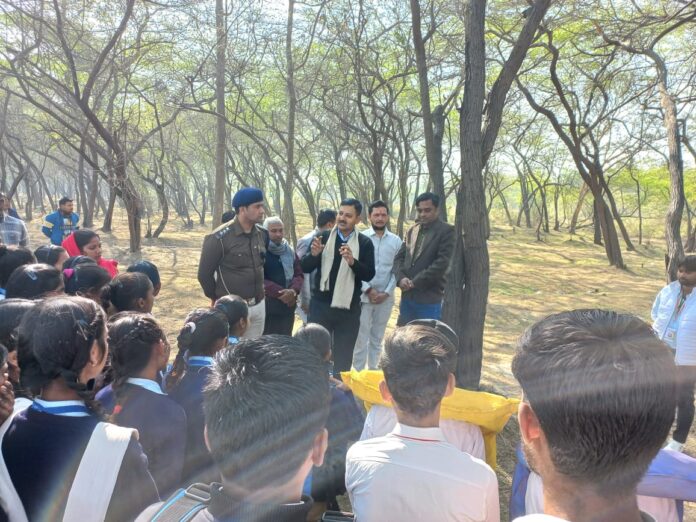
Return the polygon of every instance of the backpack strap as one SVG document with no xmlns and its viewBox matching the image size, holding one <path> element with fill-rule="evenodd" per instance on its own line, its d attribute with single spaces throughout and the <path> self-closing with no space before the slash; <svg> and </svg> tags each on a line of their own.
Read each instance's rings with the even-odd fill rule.
<svg viewBox="0 0 696 522">
<path fill-rule="evenodd" d="M 64 522 L 82 521 L 88 519 L 98 521 L 105 520 L 108 508 L 120 470 L 122 461 L 132 438 L 138 438 L 137 430 L 121 427 L 108 423 L 100 422 L 95 428 L 84 452 L 70 490 L 63 518 Z"/>
<path fill-rule="evenodd" d="M 174 493 L 159 509 L 150 520 L 153 522 L 187 522 L 193 519 L 198 513 L 206 508 L 210 502 L 210 486 L 202 483 L 197 483 L 190 486 L 186 489 L 181 489 Z"/>
<path fill-rule="evenodd" d="M 28 522 L 27 516 L 21 500 L 11 480 L 6 464 L 0 452 L 0 509 L 4 509 L 8 517 L 9 522 Z M 0 447 L 6 432 L 10 426 L 15 416 L 26 409 L 31 404 L 30 402 L 22 407 L 15 409 L 0 427 Z"/>
</svg>

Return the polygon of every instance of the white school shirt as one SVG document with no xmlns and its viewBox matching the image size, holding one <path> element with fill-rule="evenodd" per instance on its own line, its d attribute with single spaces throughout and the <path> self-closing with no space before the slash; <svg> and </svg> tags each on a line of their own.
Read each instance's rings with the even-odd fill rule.
<svg viewBox="0 0 696 522">
<path fill-rule="evenodd" d="M 696 291 L 692 291 L 687 297 L 677 320 L 676 347 L 675 361 L 677 365 L 696 366 Z M 674 281 L 663 288 L 658 294 L 653 305 L 651 313 L 653 321 L 653 329 L 660 339 L 664 339 L 668 333 L 668 328 L 682 289 L 679 281 Z"/>
<path fill-rule="evenodd" d="M 643 515 L 648 515 L 652 517 L 655 522 L 679 522 L 679 518 L 676 503 L 673 499 L 637 495 L 638 506 Z M 543 485 L 541 477 L 536 472 L 531 471 L 528 479 L 527 488 L 525 496 L 525 511 L 530 517 L 531 515 L 550 517 L 549 515 L 543 515 Z M 547 519 L 529 519 L 526 517 L 520 517 L 514 520 L 537 520 L 540 522 Z M 551 517 L 548 521 L 560 520 L 555 517 Z"/>
<path fill-rule="evenodd" d="M 477 426 L 464 421 L 440 418 L 440 426 L 445 440 L 461 451 L 465 452 L 474 457 L 485 461 L 485 445 L 481 429 Z M 364 440 L 386 435 L 392 431 L 397 423 L 397 418 L 393 408 L 381 405 L 374 405 L 367 414 L 360 440 Z"/>
<path fill-rule="evenodd" d="M 521 517 L 516 518 L 513 522 L 571 522 L 563 519 L 550 515 L 541 513 L 537 514 L 526 515 Z M 640 513 L 642 522 L 661 522 L 661 520 L 653 518 L 650 514 L 641 511 Z"/>
<path fill-rule="evenodd" d="M 459 450 L 446 441 L 440 428 L 418 428 L 397 424 L 393 431 L 388 435 L 355 443 L 348 451 L 346 462 L 346 486 L 357 522 L 368 522 L 381 520 L 410 521 L 434 521 L 499 522 L 500 518 L 497 477 L 486 463 Z"/>
</svg>

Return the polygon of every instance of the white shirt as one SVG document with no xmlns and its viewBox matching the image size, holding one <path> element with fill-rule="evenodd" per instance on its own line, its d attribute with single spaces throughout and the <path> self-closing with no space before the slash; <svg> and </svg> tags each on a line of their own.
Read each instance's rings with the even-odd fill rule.
<svg viewBox="0 0 696 522">
<path fill-rule="evenodd" d="M 457 521 L 496 522 L 500 520 L 497 476 L 486 463 L 459 450 L 447 442 L 440 428 L 418 428 L 397 424 L 392 433 L 385 436 L 357 442 L 348 451 L 346 463 L 346 486 L 357 522 L 366 522 L 386 520 L 403 521 Z"/>
<path fill-rule="evenodd" d="M 440 418 L 440 426 L 445 440 L 456 448 L 474 457 L 485 461 L 485 446 L 482 432 L 478 426 L 463 421 Z M 364 440 L 389 434 L 397 424 L 397 418 L 393 408 L 381 405 L 374 405 L 367 414 L 360 440 Z"/>
<path fill-rule="evenodd" d="M 543 485 L 541 477 L 533 471 L 529 475 L 525 497 L 525 512 L 531 515 L 524 517 L 520 517 L 514 520 L 531 520 L 541 522 L 546 520 L 551 521 L 562 520 L 548 515 L 542 515 L 543 511 Z M 679 518 L 675 501 L 671 499 L 637 495 L 637 500 L 639 508 L 643 514 L 650 515 L 657 522 L 679 522 Z M 549 518 L 528 518 L 534 515 L 538 516 L 551 517 Z"/>
<path fill-rule="evenodd" d="M 361 300 L 366 303 L 370 300 L 364 292 L 370 288 L 374 288 L 378 292 L 384 292 L 393 297 L 394 291 L 397 283 L 393 271 L 394 258 L 401 248 L 403 241 L 395 234 L 385 229 L 381 238 L 372 227 L 362 233 L 370 238 L 374 246 L 375 264 L 375 275 L 371 281 L 362 283 L 362 291 Z"/>
<path fill-rule="evenodd" d="M 516 518 L 513 522 L 570 522 L 565 519 L 563 519 L 553 516 L 541 513 L 538 513 Z M 643 522 L 663 522 L 659 519 L 655 519 L 649 514 L 641 511 L 641 517 Z"/>
<path fill-rule="evenodd" d="M 696 366 L 696 292 L 692 291 L 687 297 L 677 320 L 676 345 L 676 351 L 675 360 L 678 365 Z M 681 292 L 681 286 L 679 281 L 674 281 L 663 288 L 658 294 L 653 305 L 651 313 L 653 321 L 653 329 L 660 339 L 664 339 L 666 335 L 669 335 L 668 328 Z"/>
</svg>

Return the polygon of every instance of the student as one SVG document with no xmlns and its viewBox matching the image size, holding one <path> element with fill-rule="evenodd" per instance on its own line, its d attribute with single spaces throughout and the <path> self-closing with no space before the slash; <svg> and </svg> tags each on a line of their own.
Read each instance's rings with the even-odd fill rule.
<svg viewBox="0 0 696 522">
<path fill-rule="evenodd" d="M 99 235 L 92 231 L 86 229 L 82 229 L 74 232 L 62 242 L 62 246 L 70 256 L 84 255 L 91 258 L 100 266 L 107 270 L 112 278 L 118 274 L 117 261 L 113 259 L 107 259 L 102 257 L 102 244 Z"/>
<path fill-rule="evenodd" d="M 140 260 L 131 265 L 127 268 L 127 272 L 139 272 L 145 274 L 150 280 L 153 286 L 153 293 L 154 297 L 157 297 L 161 289 L 161 281 L 159 272 L 157 266 L 152 262 L 144 260 Z"/>
<path fill-rule="evenodd" d="M 212 309 L 199 308 L 194 310 L 187 316 L 185 324 L 178 336 L 178 351 L 173 367 L 166 380 L 167 388 L 172 399 L 182 406 L 187 416 L 186 449 L 184 459 L 183 482 L 208 482 L 219 480 L 219 475 L 207 450 L 204 437 L 203 390 L 209 377 L 215 354 L 227 345 L 228 333 L 228 319 L 222 312 Z"/>
<path fill-rule="evenodd" d="M 34 252 L 37 262 L 52 265 L 61 271 L 63 268 L 63 264 L 69 257 L 64 248 L 51 244 L 38 247 Z"/>
<path fill-rule="evenodd" d="M 24 247 L 10 247 L 0 244 L 0 300 L 5 299 L 5 287 L 10 276 L 15 269 L 21 266 L 35 263 L 36 259 L 30 250 Z"/>
<path fill-rule="evenodd" d="M 105 317 L 100 307 L 90 300 L 81 297 L 63 296 L 44 300 L 25 314 L 18 330 L 19 354 L 22 385 L 36 392 L 34 404 L 14 417 L 2 441 L 2 454 L 12 488 L 1 492 L 0 496 L 10 507 L 4 506 L 6 512 L 25 510 L 27 520 L 95 520 L 118 521 L 132 519 L 143 506 L 158 498 L 157 489 L 147 469 L 147 461 L 134 431 L 101 422 L 89 383 L 101 372 L 107 357 Z M 1 482 L 6 489 L 9 482 Z"/>
<path fill-rule="evenodd" d="M 392 403 L 399 421 L 391 434 L 355 443 L 348 451 L 346 469 L 346 485 L 357 520 L 379 520 L 388 512 L 390 520 L 420 520 L 459 521 L 468 520 L 499 522 L 498 485 L 496 475 L 486 463 L 459 450 L 447 442 L 439 426 L 441 400 L 453 392 L 456 348 L 448 338 L 435 328 L 418 325 L 408 325 L 394 331 L 386 340 L 380 363 L 385 380 L 379 385 L 383 398 Z"/>
<path fill-rule="evenodd" d="M 93 263 L 83 263 L 75 266 L 75 268 L 67 268 L 63 270 L 63 276 L 65 284 L 65 292 L 70 295 L 79 295 L 90 299 L 101 305 L 102 303 L 102 289 L 112 280 L 108 272 L 101 267 Z"/>
<path fill-rule="evenodd" d="M 439 424 L 444 436 L 445 440 L 461 451 L 479 459 L 485 460 L 485 443 L 480 427 L 465 421 L 441 418 Z M 368 412 L 361 435 L 359 440 L 364 440 L 384 436 L 392 432 L 398 421 L 395 410 L 391 407 L 375 403 Z M 434 328 L 450 340 L 454 346 L 459 346 L 458 336 L 449 326 L 439 320 L 429 319 L 416 319 L 407 324 L 412 325 L 420 325 Z"/>
<path fill-rule="evenodd" d="M 324 427 L 329 407 L 328 381 L 325 366 L 313 349 L 305 343 L 283 336 L 269 335 L 253 340 L 244 340 L 233 350 L 223 350 L 214 362 L 205 396 L 206 430 L 208 446 L 222 476 L 222 482 L 208 486 L 195 485 L 211 499 L 205 503 L 182 495 L 163 504 L 151 506 L 136 521 L 179 519 L 173 513 L 185 511 L 193 522 L 211 521 L 266 522 L 305 522 L 313 500 L 302 494 L 303 484 L 313 466 L 321 466 L 327 442 L 327 435 Z"/>
<path fill-rule="evenodd" d="M 60 271 L 51 265 L 41 264 L 22 265 L 14 271 L 8 280 L 5 289 L 7 299 L 14 298 L 36 299 L 53 296 L 64 293 L 64 282 Z"/>
<path fill-rule="evenodd" d="M 66 259 L 63 264 L 62 268 L 63 270 L 68 269 L 75 268 L 80 265 L 84 264 L 88 264 L 95 265 L 97 264 L 95 260 L 87 256 L 83 255 L 75 255 L 77 256 L 72 256 Z"/>
<path fill-rule="evenodd" d="M 241 297 L 232 294 L 222 297 L 217 300 L 214 305 L 215 309 L 220 311 L 225 314 L 228 320 L 229 330 L 228 345 L 234 345 L 238 344 L 240 339 L 244 334 L 248 326 L 248 305 Z"/>
<path fill-rule="evenodd" d="M 131 312 L 123 312 L 116 315 L 109 321 L 108 342 L 114 381 L 95 396 L 111 416 L 111 420 L 118 425 L 138 429 L 139 440 L 148 459 L 149 469 L 162 497 L 168 496 L 180 483 L 186 440 L 186 416 L 182 408 L 162 391 L 158 381 L 160 371 L 166 367 L 170 349 L 165 334 L 152 316 Z"/>
<path fill-rule="evenodd" d="M 637 522 L 654 520 L 649 515 L 640 512 L 636 498 L 636 488 L 667 436 L 673 422 L 676 403 L 674 378 L 675 366 L 672 356 L 648 325 L 635 316 L 600 310 L 577 310 L 549 316 L 530 327 L 520 339 L 512 364 L 512 372 L 522 388 L 523 397 L 518 413 L 521 439 L 527 463 L 543 480 L 544 515 L 529 515 L 516 520 L 592 522 Z"/>
<path fill-rule="evenodd" d="M 127 272 L 118 275 L 102 288 L 101 298 L 103 308 L 108 311 L 112 306 L 114 313 L 128 311 L 151 313 L 154 302 L 154 291 L 153 286 L 150 280 L 145 274 L 138 272 Z"/>
<path fill-rule="evenodd" d="M 14 391 L 15 397 L 15 406 L 25 408 L 30 404 L 30 394 L 22 389 L 20 383 L 20 369 L 18 364 L 17 343 L 17 329 L 24 315 L 36 305 L 36 301 L 25 299 L 7 299 L 0 302 L 0 343 L 8 350 L 8 378 Z"/>
<path fill-rule="evenodd" d="M 318 511 L 322 513 L 325 509 L 339 510 L 336 497 L 345 493 L 345 467 L 347 448 L 359 438 L 364 418 L 358 407 L 352 392 L 342 383 L 330 376 L 331 405 L 326 425 L 328 433 L 328 445 L 323 465 L 313 470 L 312 485 L 312 496 L 315 502 L 324 506 L 318 506 Z M 315 323 L 310 323 L 299 328 L 294 337 L 314 348 L 326 365 L 327 374 L 331 374 L 331 334 L 322 326 Z"/>
<path fill-rule="evenodd" d="M 0 427 L 11 416 L 15 408 L 15 400 L 13 387 L 8 374 L 8 352 L 4 345 L 0 344 Z M 3 520 L 2 515 L 2 504 L 0 501 L 0 520 Z"/>
</svg>

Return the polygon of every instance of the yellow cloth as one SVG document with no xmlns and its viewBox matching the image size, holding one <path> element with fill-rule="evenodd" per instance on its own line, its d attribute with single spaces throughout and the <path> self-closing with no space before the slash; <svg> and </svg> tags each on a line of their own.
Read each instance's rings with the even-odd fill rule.
<svg viewBox="0 0 696 522">
<path fill-rule="evenodd" d="M 510 399 L 494 394 L 483 392 L 477 392 L 456 388 L 451 396 L 444 398 L 441 408 L 441 418 L 464 421 L 480 427 L 484 440 L 486 452 L 486 461 L 491 467 L 496 468 L 496 434 L 502 431 L 511 416 L 516 412 L 519 403 L 519 399 Z M 390 403 L 385 402 L 382 398 L 379 389 L 379 384 L 383 379 L 382 371 L 368 370 L 359 371 L 352 370 L 341 374 L 344 383 L 350 387 L 355 396 L 364 401 L 368 410 L 372 405 L 377 404 L 391 407 Z"/>
</svg>

